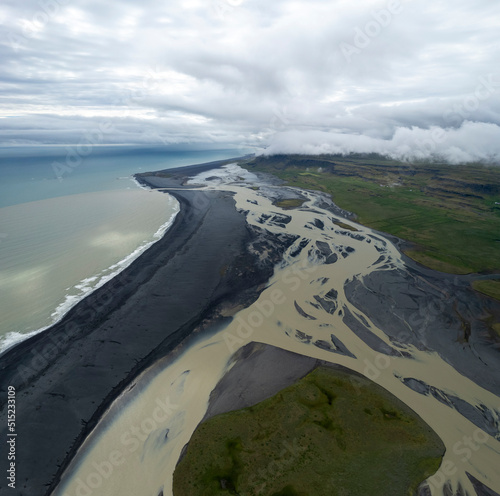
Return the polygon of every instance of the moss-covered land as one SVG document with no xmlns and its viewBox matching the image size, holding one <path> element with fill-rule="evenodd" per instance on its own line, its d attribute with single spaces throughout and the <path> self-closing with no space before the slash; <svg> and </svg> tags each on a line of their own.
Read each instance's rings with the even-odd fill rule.
<svg viewBox="0 0 500 496">
<path fill-rule="evenodd" d="M 475 281 L 473 284 L 474 289 L 493 298 L 500 300 L 500 280 L 484 280 L 482 281 Z"/>
<path fill-rule="evenodd" d="M 353 155 L 349 156 L 282 156 L 258 157 L 240 164 L 248 170 L 270 172 L 283 179 L 290 185 L 329 192 L 338 206 L 357 214 L 360 223 L 397 236 L 414 243 L 415 247 L 406 253 L 415 260 L 434 269 L 457 274 L 473 272 L 500 272 L 500 168 L 469 164 L 461 166 L 429 163 L 409 164 L 374 155 Z"/>
<path fill-rule="evenodd" d="M 187 452 L 174 473 L 174 496 L 221 496 L 226 495 L 255 496 L 396 496 L 411 495 L 422 481 L 437 471 L 445 448 L 434 432 L 411 410 L 388 392 L 364 378 L 327 368 L 319 368 L 297 383 L 253 407 L 215 417 L 201 424 L 195 432 L 188 446 Z"/>
<path fill-rule="evenodd" d="M 279 200 L 273 203 L 277 206 L 284 209 L 292 209 L 296 208 L 301 207 L 306 200 L 300 199 L 282 199 L 284 200 Z"/>
</svg>

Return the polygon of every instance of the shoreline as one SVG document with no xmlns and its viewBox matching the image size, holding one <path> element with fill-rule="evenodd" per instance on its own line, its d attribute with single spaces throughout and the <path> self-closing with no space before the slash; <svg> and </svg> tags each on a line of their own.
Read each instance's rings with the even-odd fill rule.
<svg viewBox="0 0 500 496">
<path fill-rule="evenodd" d="M 212 325 L 220 322 L 224 322 L 227 315 L 232 315 L 224 312 L 218 306 L 224 304 L 226 311 L 229 301 L 229 307 L 234 309 L 244 307 L 255 300 L 256 296 L 263 295 L 259 289 L 259 285 L 268 281 L 276 266 L 277 261 L 282 259 L 280 251 L 283 247 L 288 248 L 298 239 L 290 234 L 294 231 L 284 225 L 291 221 L 291 225 L 294 229 L 298 229 L 302 234 L 308 238 L 314 237 L 309 234 L 312 228 L 310 226 L 315 225 L 314 229 L 318 229 L 318 235 L 324 232 L 324 224 L 322 221 L 318 222 L 308 222 L 304 224 L 307 220 L 300 210 L 293 216 L 297 218 L 295 224 L 291 216 L 289 221 L 284 214 L 281 218 L 281 221 L 274 219 L 268 220 L 263 229 L 258 226 L 264 224 L 257 217 L 253 217 L 251 221 L 245 215 L 245 205 L 256 205 L 256 213 L 267 212 L 271 207 L 264 206 L 265 202 L 271 203 L 269 199 L 263 200 L 264 204 L 259 206 L 261 198 L 249 195 L 253 191 L 249 190 L 245 192 L 235 194 L 235 190 L 230 188 L 225 189 L 196 189 L 196 187 L 182 188 L 184 183 L 183 178 L 200 172 L 200 167 L 205 167 L 207 171 L 214 168 L 205 164 L 201 166 L 193 166 L 197 172 L 193 172 L 192 168 L 182 168 L 185 175 L 176 174 L 166 177 L 170 170 L 164 171 L 166 174 L 152 173 L 150 177 L 147 173 L 139 176 L 141 181 L 146 181 L 148 184 L 157 189 L 165 188 L 173 188 L 173 192 L 169 189 L 168 192 L 177 198 L 178 201 L 182 204 L 181 211 L 174 223 L 171 230 L 158 242 L 149 250 L 137 260 L 142 260 L 142 265 L 147 265 L 146 259 L 155 267 L 149 267 L 152 272 L 151 278 L 154 278 L 156 273 L 163 272 L 163 281 L 166 281 L 168 286 L 173 292 L 166 294 L 162 293 L 162 289 L 158 285 L 149 285 L 149 279 L 142 282 L 137 279 L 124 280 L 123 283 L 129 285 L 132 290 L 132 295 L 118 295 L 123 301 L 113 303 L 113 298 L 108 302 L 101 302 L 97 299 L 98 303 L 102 303 L 102 309 L 99 307 L 102 320 L 97 319 L 95 330 L 106 333 L 107 338 L 116 331 L 111 331 L 109 327 L 110 323 L 116 324 L 125 322 L 132 330 L 134 324 L 142 325 L 141 316 L 146 316 L 149 321 L 154 320 L 161 313 L 156 304 L 159 297 L 162 304 L 172 303 L 171 300 L 177 298 L 177 302 L 184 302 L 189 301 L 189 305 L 193 305 L 192 292 L 197 290 L 200 284 L 199 275 L 207 276 L 203 270 L 207 270 L 206 266 L 192 267 L 199 262 L 197 257 L 204 256 L 206 260 L 210 260 L 211 265 L 216 258 L 218 263 L 221 255 L 221 249 L 233 262 L 228 265 L 219 263 L 218 267 L 212 270 L 211 281 L 214 291 L 210 295 L 209 302 L 200 295 L 201 299 L 197 307 L 199 313 L 194 317 L 188 318 L 182 325 L 177 327 L 165 340 L 160 343 L 160 346 L 154 349 L 147 355 L 142 357 L 139 361 L 135 360 L 135 366 L 127 371 L 123 379 L 109 391 L 88 421 L 86 420 L 83 428 L 78 436 L 73 442 L 69 451 L 62 462 L 57 472 L 56 476 L 51 479 L 52 482 L 46 494 L 50 494 L 60 479 L 62 473 L 87 438 L 87 436 L 99 422 L 103 415 L 114 400 L 124 391 L 124 387 L 150 366 L 156 364 L 161 357 L 168 364 L 172 362 L 175 358 L 175 351 L 172 353 L 173 350 L 179 350 L 179 344 L 183 343 L 188 336 L 193 336 L 193 331 L 199 332 L 200 326 L 204 328 L 203 331 L 207 330 L 207 324 Z M 378 257 L 381 252 L 386 254 L 388 265 L 382 266 L 383 258 L 366 266 L 368 271 L 364 275 L 366 283 L 374 289 L 373 294 L 383 296 L 386 292 L 388 297 L 397 296 L 399 304 L 392 310 L 393 314 L 384 313 L 380 316 L 381 320 L 377 323 L 378 317 L 375 308 L 381 308 L 388 309 L 393 308 L 384 301 L 368 301 L 365 292 L 364 286 L 353 280 L 349 285 L 347 279 L 344 287 L 347 298 L 344 303 L 350 307 L 349 300 L 368 317 L 373 315 L 371 323 L 366 322 L 360 327 L 361 320 L 355 325 L 353 314 L 346 311 L 343 318 L 340 313 L 334 317 L 337 327 L 336 331 L 343 329 L 342 333 L 348 330 L 354 335 L 340 335 L 340 341 L 332 338 L 335 350 L 324 341 L 316 341 L 313 346 L 307 351 L 303 346 L 308 345 L 311 338 L 318 330 L 314 321 L 317 318 L 311 316 L 302 309 L 309 305 L 308 312 L 317 313 L 319 319 L 324 317 L 316 312 L 327 311 L 327 315 L 328 321 L 333 318 L 332 310 L 334 306 L 328 306 L 324 300 L 317 300 L 323 302 L 323 305 L 310 305 L 311 297 L 307 297 L 305 292 L 299 308 L 295 303 L 295 308 L 298 314 L 293 317 L 294 312 L 286 312 L 282 309 L 283 314 L 279 320 L 278 328 L 282 327 L 280 323 L 286 321 L 289 317 L 297 320 L 294 328 L 303 330 L 310 329 L 311 336 L 306 336 L 307 333 L 300 332 L 296 337 L 302 342 L 284 340 L 279 334 L 275 335 L 259 334 L 260 331 L 255 330 L 258 336 L 260 335 L 261 342 L 277 346 L 285 352 L 279 352 L 280 356 L 284 356 L 288 353 L 293 352 L 301 354 L 300 362 L 304 362 L 304 370 L 311 366 L 312 362 L 317 362 L 318 359 L 325 359 L 331 352 L 337 353 L 334 360 L 340 364 L 344 364 L 351 370 L 358 369 L 358 373 L 362 372 L 362 364 L 355 365 L 356 356 L 360 357 L 358 352 L 368 352 L 367 357 L 372 357 L 373 352 L 375 357 L 379 357 L 383 356 L 390 357 L 385 359 L 390 361 L 399 362 L 401 367 L 408 367 L 407 377 L 414 377 L 418 379 L 419 375 L 415 375 L 411 368 L 416 362 L 406 361 L 410 354 L 401 352 L 396 349 L 403 350 L 407 343 L 403 341 L 398 345 L 398 341 L 400 341 L 403 337 L 405 341 L 409 339 L 410 346 L 414 346 L 411 351 L 422 360 L 430 360 L 429 365 L 434 359 L 437 365 L 437 355 L 435 359 L 426 354 L 428 350 L 419 348 L 418 342 L 425 343 L 430 339 L 433 339 L 432 334 L 427 334 L 437 325 L 441 326 L 438 318 L 434 315 L 434 321 L 431 327 L 424 326 L 420 325 L 421 331 L 415 336 L 410 335 L 404 328 L 400 328 L 396 325 L 397 321 L 394 317 L 400 318 L 403 317 L 402 321 L 411 321 L 408 317 L 415 317 L 414 304 L 404 295 L 411 290 L 413 292 L 412 296 L 419 299 L 417 301 L 426 303 L 427 299 L 427 295 L 432 298 L 440 297 L 442 301 L 446 301 L 447 305 L 451 305 L 452 301 L 448 301 L 447 292 L 451 290 L 460 293 L 464 296 L 469 294 L 466 288 L 456 282 L 451 287 L 444 285 L 446 278 L 444 274 L 440 275 L 430 271 L 427 273 L 415 267 L 408 266 L 405 270 L 395 270 L 404 268 L 395 262 L 398 258 L 395 251 L 388 248 L 387 244 L 384 240 L 385 236 L 381 236 L 381 239 L 372 234 L 368 234 L 369 241 L 363 236 L 347 233 L 340 233 L 340 235 L 345 237 L 344 242 L 350 245 L 355 242 L 356 249 L 349 252 L 344 252 L 343 259 L 350 257 L 349 253 L 364 253 L 364 250 L 372 250 L 372 243 L 377 243 L 377 248 L 378 254 L 372 252 L 373 260 Z M 442 329 L 446 331 L 442 337 L 432 343 L 431 349 L 439 352 L 440 347 L 445 352 L 445 356 L 452 352 L 446 351 L 449 347 L 453 346 L 459 354 L 452 357 L 452 362 L 455 362 L 454 366 L 458 368 L 454 372 L 454 373 L 462 367 L 457 366 L 457 359 L 465 368 L 469 362 L 471 368 L 468 368 L 466 375 L 470 377 L 485 371 L 478 368 L 483 366 L 478 363 L 472 362 L 471 349 L 465 349 L 470 346 L 477 350 L 480 350 L 482 355 L 488 357 L 491 366 L 495 367 L 498 362 L 498 350 L 494 350 L 490 348 L 492 342 L 487 342 L 481 334 L 481 329 L 478 322 L 471 321 L 472 325 L 472 334 L 467 336 L 467 342 L 471 339 L 470 344 L 465 347 L 458 346 L 453 344 L 455 337 L 455 325 L 460 323 L 458 318 L 454 318 L 453 322 L 443 322 Z M 424 387 L 428 385 L 424 382 L 412 381 L 404 382 L 397 376 L 385 378 L 385 372 L 380 378 L 388 381 L 387 385 L 392 384 L 396 391 L 403 392 L 408 398 L 412 397 L 413 401 L 417 398 L 430 405 L 434 401 Z M 175 273 L 177 278 L 166 278 L 163 269 L 162 262 L 166 256 L 164 252 L 172 249 L 172 246 L 164 246 L 168 243 L 163 240 L 168 237 L 172 243 L 182 244 L 177 237 L 179 233 L 179 229 L 177 221 L 184 224 L 185 233 L 180 228 L 180 234 L 187 240 L 184 245 L 178 246 L 178 250 L 173 252 L 174 262 L 171 261 L 167 263 L 174 263 L 177 256 L 177 263 Z M 220 384 L 226 384 L 220 387 L 215 384 L 212 392 L 214 401 L 220 401 L 227 406 L 235 405 L 234 394 L 232 399 L 227 396 L 230 392 L 231 388 L 230 384 L 232 375 L 230 370 L 229 374 L 224 375 Z M 101 347 L 106 343 L 101 340 L 94 342 L 95 347 L 91 347 L 92 343 L 87 342 L 87 346 L 86 350 L 96 353 L 96 357 L 92 357 L 95 362 L 93 366 L 105 367 L 105 371 L 109 373 L 109 360 L 105 363 L 99 362 L 98 356 L 101 352 L 108 357 L 113 357 L 114 364 L 117 365 L 116 355 L 110 353 L 108 356 L 108 351 L 102 351 Z M 471 412 L 463 409 L 468 404 L 460 403 L 455 403 L 449 413 L 455 410 L 470 421 L 483 429 L 488 430 L 488 419 L 477 417 L 471 417 Z M 474 297 L 471 301 L 467 300 L 464 307 L 457 308 L 461 313 L 457 312 L 458 316 L 463 315 L 475 315 L 480 301 Z M 282 281 L 282 288 L 288 296 L 287 300 L 292 301 L 297 297 L 294 293 L 289 284 L 293 280 L 285 277 Z M 256 260 L 255 255 L 261 251 L 265 251 L 271 254 L 270 260 L 267 260 L 267 265 L 263 265 Z M 110 340 L 106 345 L 110 351 L 117 346 L 124 347 L 131 346 L 131 342 L 124 344 L 116 340 Z M 183 285 L 191 286 L 187 291 L 188 298 L 182 298 L 177 293 Z M 210 248 L 206 246 L 207 240 L 216 244 L 211 247 L 213 251 L 213 258 L 207 257 L 206 250 Z M 333 270 L 332 275 L 337 270 L 338 264 L 334 265 L 332 269 L 328 264 L 332 264 L 336 262 L 327 262 L 327 265 L 323 265 L 325 271 Z M 373 334 L 373 338 L 377 337 L 378 328 L 384 331 L 380 330 L 378 339 L 371 346 L 367 337 Z M 457 400 L 462 401 L 460 397 L 447 396 L 446 399 L 450 401 L 449 405 L 446 408 L 450 406 Z M 463 397 L 470 402 L 470 407 L 477 407 L 476 401 L 472 401 L 469 397 L 475 393 L 471 393 Z M 275 388 L 280 384 L 278 378 L 274 378 L 269 385 L 270 389 Z M 110 293 L 114 289 L 119 293 L 124 290 L 122 286 L 110 285 Z M 500 384 L 492 377 L 494 384 L 490 384 L 489 389 L 498 390 Z M 37 386 L 35 393 L 38 393 L 39 386 L 44 384 L 43 374 L 36 382 Z M 243 273 L 252 280 L 247 284 L 246 278 L 244 285 L 242 275 Z M 229 332 L 235 331 L 235 322 L 228 327 Z M 299 368 L 294 371 L 295 375 L 302 375 L 303 370 Z M 233 246 L 230 250 L 229 243 L 233 244 L 236 236 L 238 246 Z M 479 381 L 485 388 L 487 380 L 484 377 Z M 248 251 L 248 247 L 253 243 L 253 256 Z M 225 236 L 221 231 L 226 232 L 225 239 L 213 239 L 213 237 Z M 344 338 L 348 338 L 350 341 L 346 349 L 342 343 L 346 344 Z M 165 322 L 157 321 L 156 324 L 165 328 Z M 340 285 L 342 279 L 331 276 L 332 281 L 338 280 Z M 54 406 L 59 401 L 56 397 L 51 399 Z M 388 284 L 389 292 L 385 291 L 381 286 Z M 271 287 L 277 280 L 275 275 L 270 283 Z M 142 292 L 142 298 L 137 298 L 135 292 Z M 246 386 L 244 382 L 245 374 L 243 374 L 241 381 L 241 385 Z M 318 285 L 318 280 L 311 280 L 309 284 L 314 284 Z M 144 311 L 143 307 L 149 305 L 150 312 Z M 92 331 L 89 336 L 85 335 L 80 338 L 92 339 L 91 337 Z M 214 408 L 212 400 L 210 401 L 209 411 Z M 263 240 L 268 243 L 271 243 L 270 248 L 263 244 Z M 245 360 L 241 360 L 243 369 L 249 365 L 244 364 Z M 227 222 L 227 215 L 231 218 L 233 223 Z M 316 252 L 316 257 L 322 257 L 321 252 Z M 81 394 L 77 398 L 73 398 L 76 404 L 80 398 Z M 313 219 L 315 211 L 309 210 Z M 434 385 L 433 380 L 428 380 L 428 384 Z M 488 398 L 488 395 L 481 391 L 484 398 Z M 319 286 L 316 294 L 322 294 Z M 199 232 L 208 226 L 208 231 Z M 480 392 L 480 386 L 478 385 L 475 390 Z M 234 162 L 234 160 L 222 161 L 228 163 Z M 286 378 L 288 381 L 299 377 Z M 44 435 L 42 431 L 39 435 L 42 439 Z M 324 221 L 329 222 L 326 214 Z M 401 311 L 401 317 L 395 312 Z M 100 379 L 99 371 L 95 371 L 97 375 Z M 365 299 L 367 306 L 363 309 Z M 440 380 L 436 379 L 437 381 L 436 385 L 439 385 Z M 131 330 L 132 336 L 137 334 Z M 85 377 L 93 377 L 91 373 Z M 41 430 L 45 426 L 37 426 Z M 192 224 L 198 222 L 198 227 Z M 252 310 L 244 310 L 242 313 L 244 313 Z M 40 493 L 25 493 L 28 495 Z M 162 248 L 157 247 L 161 242 Z M 141 345 L 137 341 L 134 345 Z M 145 257 L 149 252 L 151 256 Z M 287 336 L 292 337 L 288 331 Z M 340 275 L 345 274 L 341 270 Z M 339 286 L 339 294 L 342 293 Z M 393 322 L 393 326 L 387 324 Z M 355 352 L 355 356 L 349 352 Z M 74 382 L 78 385 L 78 379 Z M 35 410 L 35 404 L 31 407 Z M 238 205 L 239 211 L 235 210 Z M 324 246 L 320 249 L 326 250 Z M 460 420 L 462 426 L 464 421 Z M 47 390 L 48 395 L 52 394 Z M 225 394 L 226 398 L 221 399 Z M 445 408 L 443 405 L 438 408 Z M 395 257 L 392 261 L 390 257 Z M 191 273 L 191 278 L 187 273 Z M 142 287 L 147 285 L 147 289 Z M 405 311 L 410 313 L 405 315 Z M 387 374 L 391 371 L 387 369 Z M 146 270 L 147 266 L 142 268 Z M 371 349 L 369 351 L 366 345 Z M 378 373 L 383 372 L 385 368 Z M 236 396 L 242 399 L 238 394 Z M 300 320 L 305 318 L 306 321 Z M 193 215 L 196 211 L 197 215 Z M 196 257 L 193 253 L 197 253 Z M 388 268 L 384 271 L 384 267 Z M 380 350 L 377 346 L 381 346 Z M 284 224 L 279 223 L 284 221 Z M 267 231 L 268 235 L 264 234 Z M 210 233 L 207 238 L 207 233 Z M 233 297 L 236 293 L 236 298 Z M 127 316 L 127 319 L 122 318 Z M 335 327 L 330 324 L 330 327 Z M 437 409 L 437 406 L 432 407 Z M 3 494 L 1 489 L 0 494 Z M 436 277 L 429 277 L 432 275 Z M 118 277 L 114 279 L 121 279 Z M 227 383 L 229 380 L 229 387 Z M 122 316 L 121 320 L 119 315 Z M 387 386 L 386 389 L 390 390 Z M 335 227 L 330 229 L 336 229 Z M 261 234 L 259 235 L 259 229 Z M 422 396 L 416 396 L 417 394 Z"/>
<path fill-rule="evenodd" d="M 27 331 L 25 336 L 0 350 L 0 361 L 5 354 L 21 344 L 37 335 L 46 331 L 60 323 L 73 308 L 99 289 L 116 277 L 117 277 L 148 250 L 152 246 L 163 238 L 174 224 L 176 218 L 180 211 L 180 204 L 177 212 L 173 214 L 169 220 L 162 224 L 153 236 L 155 239 L 149 242 L 145 241 L 132 252 L 112 266 L 108 267 L 103 270 L 108 270 L 117 265 L 123 265 L 123 262 L 132 257 L 132 260 L 117 271 L 105 277 L 104 281 L 90 291 L 78 296 L 78 299 L 73 304 L 67 305 L 67 295 L 62 303 L 55 308 L 53 314 L 58 313 L 54 321 L 47 325 Z M 239 157 L 208 162 L 150 172 L 142 172 L 131 175 L 130 180 L 135 184 L 137 188 L 147 191 L 157 191 L 164 194 L 159 188 L 142 179 L 143 176 L 152 176 L 158 173 L 168 173 L 172 172 L 176 177 L 181 177 L 183 172 L 188 171 L 190 176 L 199 172 L 209 170 L 249 157 L 248 155 Z M 58 310 L 63 306 L 68 308 L 61 312 Z M 87 278 L 77 283 L 75 286 L 82 284 Z M 171 195 L 177 201 L 176 195 Z M 138 255 L 132 256 L 139 251 Z"/>
<path fill-rule="evenodd" d="M 126 385 L 149 366 L 175 348 L 190 334 L 194 327 L 212 312 L 216 303 L 226 296 L 249 298 L 245 292 L 262 283 L 270 276 L 269 268 L 260 270 L 252 263 L 253 257 L 245 253 L 245 247 L 252 237 L 242 214 L 236 211 L 232 195 L 221 192 L 184 191 L 180 188 L 171 194 L 180 202 L 181 209 L 172 226 L 160 240 L 155 243 L 119 274 L 75 305 L 58 323 L 11 348 L 2 355 L 0 390 L 6 391 L 8 386 L 14 386 L 17 392 L 18 424 L 23 426 L 23 436 L 18 439 L 18 481 L 26 485 L 24 495 L 40 496 L 41 487 L 47 487 L 46 495 L 55 487 L 64 469 L 101 416 Z M 237 275 L 250 268 L 251 278 L 243 280 Z M 6 424 L 4 408 L 0 414 L 3 436 Z M 3 452 L 0 464 L 2 469 L 8 457 Z M 189 176 L 192 167 L 183 167 L 183 172 Z M 9 494 L 1 488 L 0 494 Z"/>
<path fill-rule="evenodd" d="M 188 178 L 207 171 L 221 168 L 222 167 L 251 157 L 251 155 L 247 155 L 229 159 L 213 161 L 200 164 L 195 164 L 190 166 L 146 172 L 136 173 L 133 177 L 138 184 L 150 189 L 155 189 L 160 191 L 164 188 L 178 188 L 182 189 L 186 187 L 186 182 Z M 194 185 L 188 189 L 198 189 Z"/>
<path fill-rule="evenodd" d="M 274 274 L 253 305 L 240 310 L 221 332 L 200 335 L 200 340 L 188 346 L 176 364 L 164 366 L 158 362 L 151 370 L 152 382 L 139 379 L 136 384 L 142 398 L 129 404 L 124 397 L 113 405 L 113 412 L 124 411 L 119 415 L 109 414 L 75 460 L 77 466 L 60 489 L 71 488 L 75 492 L 77 480 L 89 480 L 96 469 L 91 465 L 120 439 L 121 433 L 133 422 L 141 422 L 143 408 L 153 409 L 156 399 L 168 394 L 180 408 L 174 418 L 165 420 L 146 442 L 139 444 L 141 451 L 127 459 L 125 466 L 116 469 L 116 478 L 106 486 L 107 493 L 137 494 L 141 485 L 141 475 L 145 462 L 151 475 L 148 490 L 153 494 L 168 494 L 175 465 L 194 430 L 206 413 L 210 394 L 224 396 L 231 409 L 239 405 L 241 389 L 230 399 L 228 384 L 235 364 L 231 357 L 235 350 L 253 340 L 302 356 L 340 364 L 376 382 L 402 401 L 434 428 L 448 448 L 445 463 L 463 464 L 453 448 L 461 437 L 483 432 L 488 444 L 465 470 L 488 484 L 488 479 L 476 471 L 477 460 L 492 479 L 492 487 L 500 487 L 490 466 L 497 432 L 494 418 L 498 397 L 489 392 L 488 377 L 496 384 L 489 384 L 498 391 L 500 385 L 488 367 L 498 367 L 498 355 L 482 337 L 480 327 L 472 323 L 469 345 L 455 341 L 461 322 L 453 310 L 453 300 L 469 305 L 474 316 L 477 302 L 461 284 L 450 286 L 446 274 L 424 274 L 405 265 L 397 248 L 381 234 L 360 225 L 357 234 L 338 227 L 339 214 L 322 195 L 303 191 L 311 203 L 294 210 L 285 210 L 276 205 L 277 201 L 289 197 L 289 188 L 273 188 L 260 178 L 232 167 L 203 174 L 189 184 L 198 191 L 226 191 L 233 194 L 238 209 L 244 212 L 249 226 L 269 233 L 271 238 L 292 237 L 292 243 L 276 265 Z M 420 319 L 418 307 L 426 308 L 430 300 L 445 304 L 444 320 L 432 315 L 432 306 L 426 313 L 431 322 Z M 364 279 L 372 289 L 371 294 L 390 299 L 380 303 L 372 299 L 362 308 L 366 296 L 360 292 Z M 472 492 L 471 482 L 463 469 L 450 482 L 455 486 L 461 483 Z M 158 188 L 172 188 L 172 178 L 156 174 L 152 180 Z M 247 390 L 253 380 L 244 373 L 240 385 Z M 257 392 L 270 386 L 266 379 L 263 383 L 256 381 Z M 440 337 L 429 350 L 425 345 L 434 335 Z M 412 328 L 399 328 L 396 323 L 410 322 Z M 262 243 L 258 250 L 266 257 L 269 251 Z M 456 308 L 462 316 L 468 308 Z M 272 298 L 276 290 L 281 302 Z M 216 388 L 220 380 L 227 385 Z M 479 354 L 491 363 L 483 363 Z M 313 275 L 320 266 L 321 273 Z"/>
<path fill-rule="evenodd" d="M 57 305 L 50 315 L 52 322 L 41 327 L 35 327 L 29 330 L 26 330 L 7 341 L 0 350 L 0 361 L 4 354 L 18 345 L 36 335 L 44 332 L 57 324 L 77 305 L 86 298 L 117 276 L 137 259 L 153 245 L 161 239 L 172 226 L 179 211 L 179 205 L 176 205 L 176 211 L 152 234 L 151 239 L 143 239 L 139 245 L 132 251 L 116 262 L 96 273 L 87 276 L 69 288 L 69 290 L 77 290 L 81 293 L 75 294 L 66 293 L 62 302 Z M 89 280 L 95 280 L 99 281 L 93 286 L 87 286 Z M 9 332 L 2 337 L 6 338 L 13 332 Z M 138 181 L 136 186 L 140 187 Z"/>
</svg>

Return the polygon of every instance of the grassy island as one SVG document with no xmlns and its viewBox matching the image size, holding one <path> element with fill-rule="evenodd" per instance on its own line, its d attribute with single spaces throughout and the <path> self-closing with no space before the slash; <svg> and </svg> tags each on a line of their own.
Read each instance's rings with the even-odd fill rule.
<svg viewBox="0 0 500 496">
<path fill-rule="evenodd" d="M 312 372 L 300 381 L 266 400 L 252 407 L 217 416 L 201 424 L 192 436 L 185 455 L 174 472 L 174 496 L 181 496 L 313 496 L 400 496 L 413 494 L 421 482 L 438 470 L 445 447 L 435 433 L 411 410 L 387 391 L 365 378 L 345 372 L 323 367 Z"/>
</svg>

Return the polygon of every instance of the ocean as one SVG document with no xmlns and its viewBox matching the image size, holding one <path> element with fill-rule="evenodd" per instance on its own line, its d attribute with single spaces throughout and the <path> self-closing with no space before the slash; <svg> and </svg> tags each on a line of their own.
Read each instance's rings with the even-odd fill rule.
<svg viewBox="0 0 500 496">
<path fill-rule="evenodd" d="M 240 155 L 242 150 L 174 151 L 158 147 L 107 146 L 95 147 L 85 155 L 71 147 L 51 146 L 0 147 L 0 352 L 53 324 L 80 300 L 122 270 L 163 235 L 173 221 L 178 210 L 178 202 L 170 195 L 141 188 L 131 177 L 135 173 L 176 167 L 230 158 Z"/>
</svg>

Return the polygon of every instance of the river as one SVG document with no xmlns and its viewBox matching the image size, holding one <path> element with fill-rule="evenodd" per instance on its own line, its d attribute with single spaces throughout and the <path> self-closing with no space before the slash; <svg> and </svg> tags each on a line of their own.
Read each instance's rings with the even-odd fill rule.
<svg viewBox="0 0 500 496">
<path fill-rule="evenodd" d="M 411 408 L 434 429 L 447 447 L 440 471 L 427 481 L 432 495 L 441 496 L 447 483 L 456 491 L 465 491 L 472 496 L 476 494 L 467 473 L 495 491 L 500 491 L 499 397 L 458 371 L 436 351 L 412 344 L 402 335 L 396 340 L 381 329 L 346 296 L 346 283 L 359 281 L 376 272 L 406 271 L 405 262 L 394 244 L 372 230 L 337 216 L 324 208 L 324 195 L 301 191 L 308 199 L 300 209 L 284 210 L 273 205 L 274 192 L 257 178 L 234 165 L 221 172 L 213 171 L 192 180 L 206 187 L 233 192 L 237 208 L 246 212 L 248 224 L 276 233 L 298 236 L 256 302 L 236 314 L 228 326 L 213 335 L 196 338 L 173 362 L 166 357 L 138 377 L 112 405 L 99 425 L 81 448 L 55 491 L 54 496 L 127 495 L 172 496 L 172 475 L 182 450 L 206 412 L 211 391 L 232 365 L 231 357 L 240 348 L 251 342 L 258 342 L 341 365 L 364 375 L 389 391 Z M 452 405 L 432 394 L 424 394 L 407 385 L 408 378 L 459 399 L 474 409 L 487 411 L 493 428 L 483 429 Z M 346 325 L 346 314 L 350 316 L 371 335 L 370 340 L 362 338 L 352 324 Z M 338 222 L 352 225 L 356 232 L 338 226 Z"/>
</svg>

